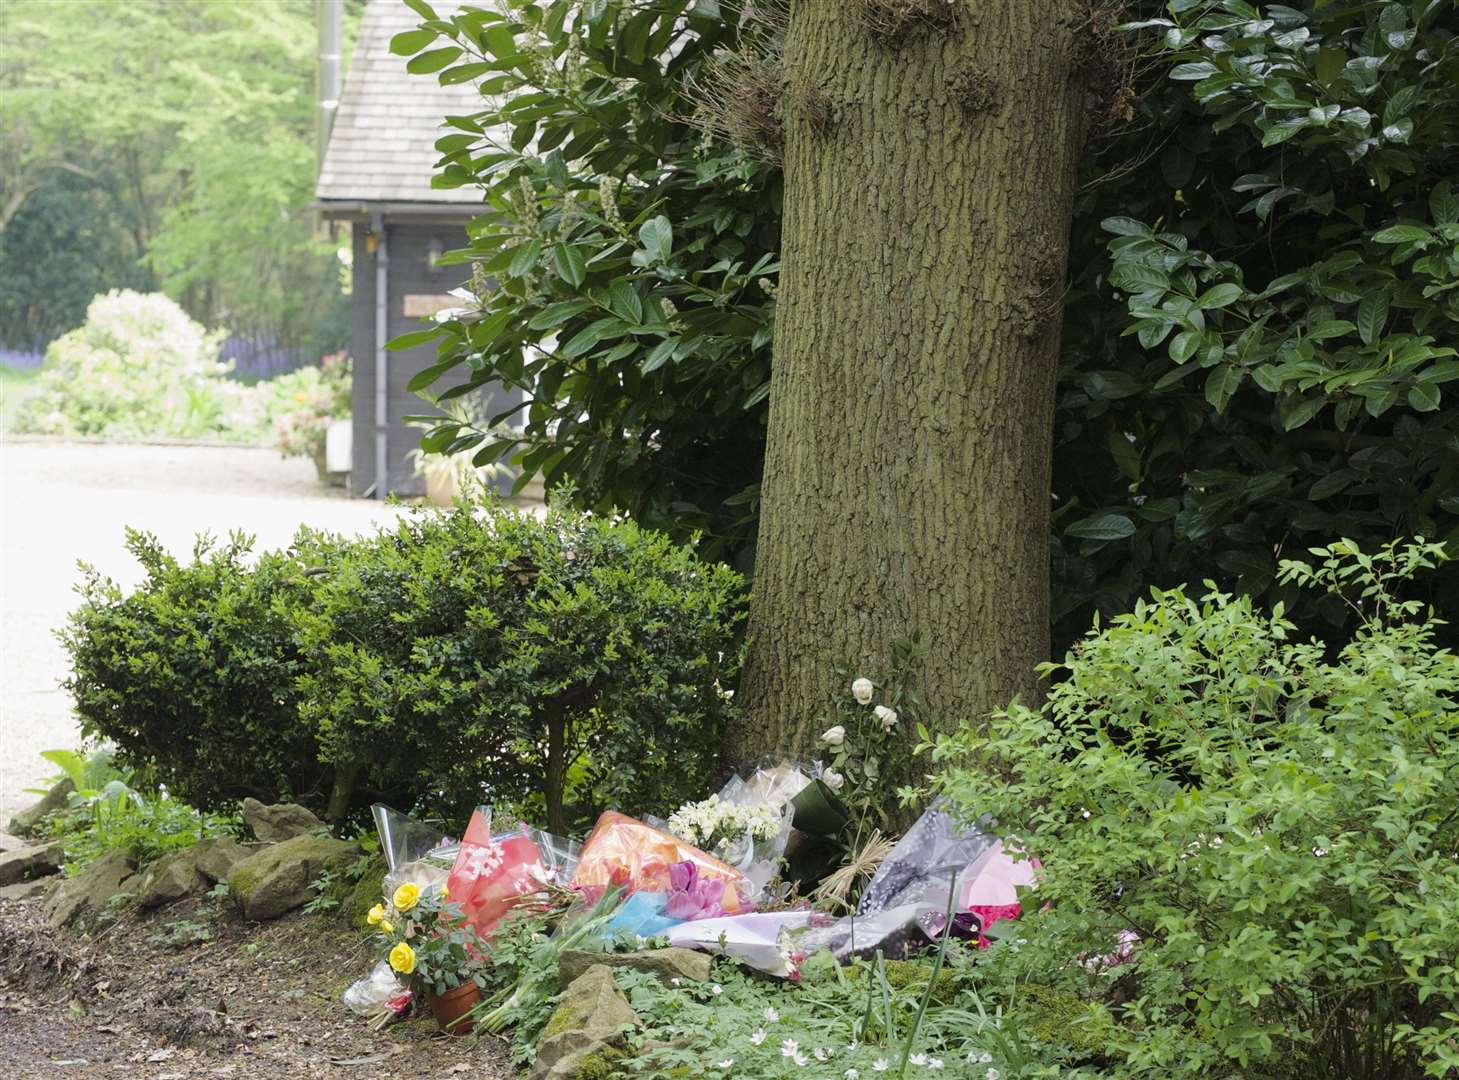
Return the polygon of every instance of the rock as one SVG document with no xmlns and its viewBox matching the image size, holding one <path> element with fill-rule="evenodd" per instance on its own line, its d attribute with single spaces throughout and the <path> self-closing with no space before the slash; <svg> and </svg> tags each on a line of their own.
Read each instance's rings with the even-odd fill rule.
<svg viewBox="0 0 1459 1080">
<path fill-rule="evenodd" d="M 64 850 L 58 842 L 41 846 L 31 845 L 0 853 L 0 886 L 6 886 L 55 874 L 59 871 L 64 861 Z"/>
<path fill-rule="evenodd" d="M 194 864 L 201 875 L 210 882 L 227 881 L 234 867 L 257 850 L 241 844 L 230 837 L 218 837 L 201 841 L 191 849 Z"/>
<path fill-rule="evenodd" d="M 92 862 L 81 873 L 61 881 L 46 903 L 46 918 L 52 929 L 91 919 L 103 910 L 114 896 L 134 891 L 136 883 L 133 861 L 124 851 L 112 851 Z"/>
<path fill-rule="evenodd" d="M 621 1054 L 625 1029 L 637 1026 L 640 1021 L 613 980 L 611 968 L 603 964 L 593 964 L 568 985 L 543 1032 L 529 1080 L 585 1080 L 596 1075 L 608 1075 L 599 1068 Z"/>
<path fill-rule="evenodd" d="M 171 853 L 153 862 L 140 873 L 137 885 L 137 898 L 140 905 L 147 908 L 155 907 L 193 893 L 203 892 L 208 882 L 198 870 L 192 848 Z"/>
<path fill-rule="evenodd" d="M 312 833 L 324 827 L 324 823 L 305 807 L 290 803 L 267 805 L 251 797 L 242 802 L 242 816 L 258 840 L 271 843 L 285 841 L 301 835 Z"/>
<path fill-rule="evenodd" d="M 43 898 L 61 879 L 54 877 L 40 878 L 0 887 L 0 899 L 19 901 Z"/>
<path fill-rule="evenodd" d="M 709 954 L 685 948 L 665 948 L 627 953 L 608 954 L 578 950 L 564 950 L 559 956 L 559 982 L 563 988 L 571 984 L 592 966 L 626 967 L 655 974 L 665 985 L 675 978 L 685 981 L 707 982 L 710 977 L 711 958 Z"/>
<path fill-rule="evenodd" d="M 75 787 L 70 779 L 63 779 L 52 787 L 42 799 L 27 809 L 13 816 L 8 824 L 8 832 L 16 836 L 28 837 L 33 835 L 41 820 L 50 813 L 63 809 L 69 804 L 70 797 L 75 791 Z"/>
<path fill-rule="evenodd" d="M 341 906 L 340 914 L 349 925 L 360 926 L 365 925 L 369 910 L 376 904 L 382 903 L 384 898 L 383 884 L 387 869 L 385 859 L 377 854 L 371 860 L 365 871 L 351 889 Z"/>
<path fill-rule="evenodd" d="M 262 849 L 237 863 L 228 878 L 231 893 L 246 918 L 257 921 L 275 918 L 307 902 L 314 895 L 311 884 L 323 870 L 340 868 L 359 854 L 359 845 L 323 836 L 300 835 Z"/>
</svg>

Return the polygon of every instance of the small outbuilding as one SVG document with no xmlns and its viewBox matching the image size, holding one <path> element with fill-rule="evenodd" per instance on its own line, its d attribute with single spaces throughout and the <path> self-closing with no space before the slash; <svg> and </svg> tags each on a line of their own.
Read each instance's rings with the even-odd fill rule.
<svg viewBox="0 0 1459 1080">
<path fill-rule="evenodd" d="M 475 188 L 432 188 L 435 141 L 448 131 L 443 118 L 481 112 L 482 100 L 473 85 L 441 86 L 434 77 L 408 74 L 405 57 L 390 53 L 389 43 L 396 34 L 416 28 L 419 16 L 399 0 L 369 0 L 363 14 L 353 58 L 329 135 L 316 188 L 316 208 L 328 220 L 348 225 L 352 234 L 352 466 L 348 490 L 357 495 L 380 498 L 388 494 L 417 495 L 425 489 L 410 453 L 419 445 L 420 430 L 404 423 L 403 416 L 430 412 L 427 403 L 405 388 L 412 376 L 435 361 L 434 344 L 392 353 L 384 348 L 389 340 L 417 328 L 440 309 L 460 305 L 449 293 L 469 278 L 469 267 L 438 265 L 441 253 L 466 245 L 465 225 L 481 211 L 481 192 Z M 514 400 L 498 388 L 488 405 L 499 412 Z"/>
</svg>

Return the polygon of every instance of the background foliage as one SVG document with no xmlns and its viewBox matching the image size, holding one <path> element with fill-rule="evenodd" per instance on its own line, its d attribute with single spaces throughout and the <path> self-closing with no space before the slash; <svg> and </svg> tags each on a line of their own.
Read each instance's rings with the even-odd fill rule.
<svg viewBox="0 0 1459 1080">
<path fill-rule="evenodd" d="M 6 147 L 0 183 L 0 344 L 30 349 L 79 324 L 91 296 L 116 288 L 163 289 L 204 323 L 316 352 L 340 346 L 349 331 L 333 244 L 317 238 L 308 211 L 314 179 L 314 10 L 309 0 L 257 0 L 248 4 L 165 3 L 160 0 L 15 0 L 0 7 L 0 30 L 9 46 L 0 60 L 0 132 Z M 346 30 L 352 32 L 361 4 L 346 4 Z"/>
<path fill-rule="evenodd" d="M 1213 573 L 1236 590 L 1286 600 L 1297 618 L 1345 622 L 1340 603 L 1304 600 L 1274 580 L 1279 555 L 1339 532 L 1373 544 L 1409 532 L 1452 540 L 1459 525 L 1457 411 L 1442 407 L 1455 375 L 1456 197 L 1445 181 L 1459 173 L 1455 31 L 1442 0 L 1304 3 L 1261 10 L 1241 0 L 1144 0 L 1125 34 L 1145 52 L 1138 105 L 1128 123 L 1091 144 L 1073 228 L 1056 432 L 1055 651 L 1079 636 L 1093 612 L 1122 612 L 1150 581 L 1168 584 Z M 475 226 L 469 256 L 500 284 L 479 315 L 437 328 L 441 362 L 416 384 L 446 398 L 497 377 L 525 386 L 534 397 L 520 462 L 551 480 L 572 479 L 585 506 L 624 508 L 681 536 L 702 529 L 706 553 L 750 564 L 762 446 L 780 200 L 776 167 L 690 125 L 715 49 L 774 63 L 774 49 L 741 40 L 740 6 L 649 0 L 538 4 L 511 0 L 505 16 L 479 13 L 426 21 L 395 44 L 418 72 L 482 80 L 484 110 L 442 141 L 439 184 L 485 183 L 489 211 Z M 453 422 L 427 437 L 430 449 L 480 445 L 486 458 L 506 444 Z M 1459 577 L 1447 568 L 1422 585 L 1430 597 L 1452 601 Z M 770 70 L 766 108 L 773 132 L 776 81 Z"/>
</svg>

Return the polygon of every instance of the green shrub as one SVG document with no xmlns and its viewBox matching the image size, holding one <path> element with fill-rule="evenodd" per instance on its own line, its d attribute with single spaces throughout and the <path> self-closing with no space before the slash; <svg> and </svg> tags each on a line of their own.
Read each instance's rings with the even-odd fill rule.
<svg viewBox="0 0 1459 1080">
<path fill-rule="evenodd" d="M 300 680 L 301 714 L 341 781 L 330 812 L 336 814 L 351 802 L 350 782 L 366 776 L 370 787 L 408 787 L 439 800 L 447 812 L 461 812 L 478 802 L 512 803 L 528 813 L 542 813 L 556 831 L 610 804 L 631 811 L 665 808 L 699 792 L 714 763 L 728 704 L 718 685 L 734 679 L 743 600 L 740 576 L 629 522 L 577 514 L 555 504 L 542 519 L 490 504 L 461 503 L 448 511 L 421 509 L 403 518 L 393 530 L 353 544 L 297 616 L 307 664 Z"/>
<path fill-rule="evenodd" d="M 191 563 L 184 565 L 166 553 L 154 537 L 128 530 L 127 547 L 145 569 L 144 581 L 129 594 L 88 567 L 80 590 L 84 601 L 61 634 L 73 668 L 65 686 L 73 696 L 84 734 L 114 742 L 121 761 L 190 804 L 205 809 L 231 808 L 249 794 L 269 802 L 285 797 L 317 804 L 329 786 L 328 767 L 321 765 L 311 731 L 298 722 L 295 680 L 302 670 L 290 609 L 307 601 L 314 580 L 303 573 L 298 553 L 269 553 L 247 566 L 251 541 L 236 533 L 221 548 L 200 537 Z"/>
<path fill-rule="evenodd" d="M 1442 557 L 1438 545 L 1391 546 L 1370 557 L 1346 541 L 1314 551 L 1322 564 L 1283 563 L 1283 581 L 1320 587 L 1352 607 L 1360 628 L 1346 646 L 1294 641 L 1281 608 L 1268 613 L 1212 587 L 1200 601 L 1166 590 L 1088 636 L 1067 658 L 1042 710 L 1015 704 L 992 721 L 940 740 L 934 754 L 945 768 L 937 785 L 972 814 L 990 814 L 1044 864 L 1038 898 L 1052 903 L 1014 925 L 1018 940 L 999 943 L 986 958 L 991 970 L 1099 997 L 1092 1020 L 1116 1011 L 1134 1035 L 1103 1026 L 1117 1076 L 1402 1078 L 1455 1075 L 1459 1051 L 1459 659 L 1433 645 L 1436 618 L 1392 594 L 1411 574 Z M 1140 935 L 1127 964 L 1103 965 L 1124 930 Z"/>
</svg>

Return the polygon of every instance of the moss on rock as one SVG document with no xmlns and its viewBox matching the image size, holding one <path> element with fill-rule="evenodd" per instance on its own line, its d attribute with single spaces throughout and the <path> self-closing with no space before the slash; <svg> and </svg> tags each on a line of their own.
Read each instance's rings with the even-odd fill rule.
<svg viewBox="0 0 1459 1080">
<path fill-rule="evenodd" d="M 351 885 L 346 881 L 347 892 L 340 899 L 340 914 L 350 926 L 363 926 L 370 908 L 383 901 L 383 881 L 388 870 L 383 856 L 377 854 L 371 857 L 363 875 Z"/>
<path fill-rule="evenodd" d="M 620 1067 L 630 1056 L 627 1051 L 616 1047 L 606 1046 L 593 1052 L 579 1062 L 573 1075 L 573 1080 L 610 1080 L 623 1074 Z"/>
<path fill-rule="evenodd" d="M 1108 1051 L 1115 1026 L 1112 1021 L 1091 1011 L 1090 1004 L 1073 992 L 1040 985 L 1029 985 L 1021 989 L 1015 1000 L 1014 1010 L 1021 1033 L 1047 1046 L 1064 1047 L 1088 1058 L 1098 1058 Z"/>
</svg>

